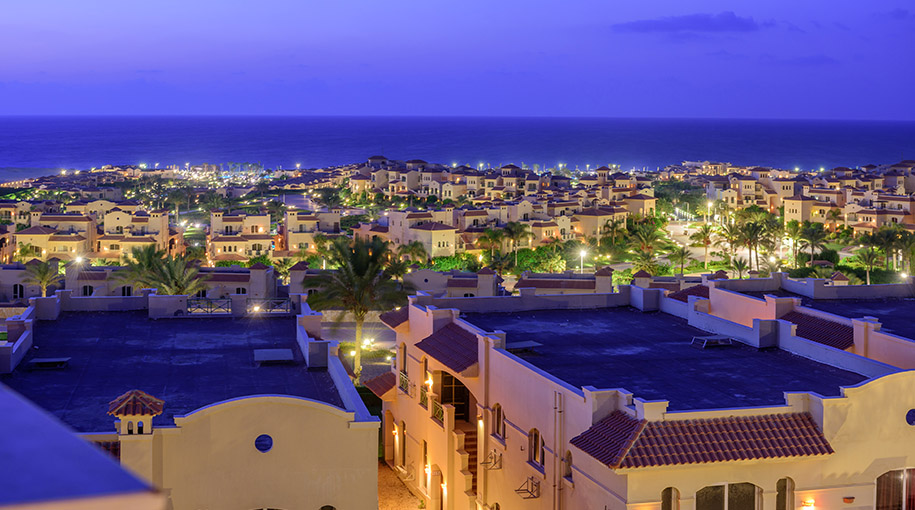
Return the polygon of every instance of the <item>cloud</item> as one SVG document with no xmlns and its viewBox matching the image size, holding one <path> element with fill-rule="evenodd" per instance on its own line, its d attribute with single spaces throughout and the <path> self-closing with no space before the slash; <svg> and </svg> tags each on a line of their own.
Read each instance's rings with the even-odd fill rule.
<svg viewBox="0 0 915 510">
<path fill-rule="evenodd" d="M 915 13 L 903 8 L 897 8 L 888 12 L 882 13 L 882 16 L 887 17 L 891 19 L 904 21 L 905 20 L 915 19 Z"/>
<path fill-rule="evenodd" d="M 641 33 L 666 33 L 670 34 L 697 33 L 719 33 L 752 32 L 771 26 L 771 22 L 758 23 L 751 17 L 742 17 L 729 10 L 716 14 L 705 14 L 701 13 L 688 15 L 664 17 L 626 22 L 612 25 L 613 29 L 618 32 Z"/>
</svg>

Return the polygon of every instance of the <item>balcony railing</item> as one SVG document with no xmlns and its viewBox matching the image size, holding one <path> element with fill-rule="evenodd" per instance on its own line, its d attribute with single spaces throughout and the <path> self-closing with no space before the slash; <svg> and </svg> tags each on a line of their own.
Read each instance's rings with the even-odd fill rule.
<svg viewBox="0 0 915 510">
<path fill-rule="evenodd" d="M 399 389 L 405 393 L 409 394 L 410 381 L 408 376 L 405 372 L 401 371 L 399 374 Z"/>
<path fill-rule="evenodd" d="M 231 314 L 231 299 L 190 298 L 187 301 L 187 310 L 188 314 L 203 315 L 216 315 Z"/>
<path fill-rule="evenodd" d="M 428 393 L 427 389 L 425 385 L 423 385 L 420 390 L 420 405 L 425 408 L 428 408 Z"/>
<path fill-rule="evenodd" d="M 444 417 L 444 410 L 442 404 L 436 400 L 432 400 L 432 418 L 439 422 L 439 423 L 443 423 Z"/>
<path fill-rule="evenodd" d="M 247 313 L 251 314 L 255 313 L 259 314 L 280 315 L 290 314 L 292 310 L 290 299 L 253 299 L 249 298 L 247 301 Z"/>
</svg>

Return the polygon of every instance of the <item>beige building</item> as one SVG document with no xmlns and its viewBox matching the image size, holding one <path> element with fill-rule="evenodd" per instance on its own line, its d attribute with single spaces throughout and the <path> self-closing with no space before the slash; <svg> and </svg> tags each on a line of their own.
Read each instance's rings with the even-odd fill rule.
<svg viewBox="0 0 915 510">
<path fill-rule="evenodd" d="M 210 230 L 207 239 L 208 257 L 214 261 L 244 261 L 256 256 L 272 254 L 275 247 L 275 238 L 270 232 L 270 215 L 249 215 L 242 213 L 236 213 L 228 214 L 221 211 L 215 211 L 211 213 Z"/>
</svg>

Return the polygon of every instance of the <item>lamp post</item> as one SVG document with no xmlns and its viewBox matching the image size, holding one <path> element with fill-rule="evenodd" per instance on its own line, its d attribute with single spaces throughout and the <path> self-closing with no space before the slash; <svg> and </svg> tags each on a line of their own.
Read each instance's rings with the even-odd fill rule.
<svg viewBox="0 0 915 510">
<path fill-rule="evenodd" d="M 583 274 L 583 270 L 584 258 L 586 254 L 586 252 L 585 250 L 581 250 L 580 253 L 581 260 L 580 265 L 580 274 Z"/>
</svg>

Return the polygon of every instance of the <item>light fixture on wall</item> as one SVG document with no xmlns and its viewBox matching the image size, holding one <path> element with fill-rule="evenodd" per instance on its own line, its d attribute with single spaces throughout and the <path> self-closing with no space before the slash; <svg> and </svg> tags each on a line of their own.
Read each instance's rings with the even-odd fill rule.
<svg viewBox="0 0 915 510">
<path fill-rule="evenodd" d="M 811 498 L 810 498 L 803 500 L 802 506 L 807 509 L 811 509 L 815 507 L 815 500 Z"/>
</svg>

